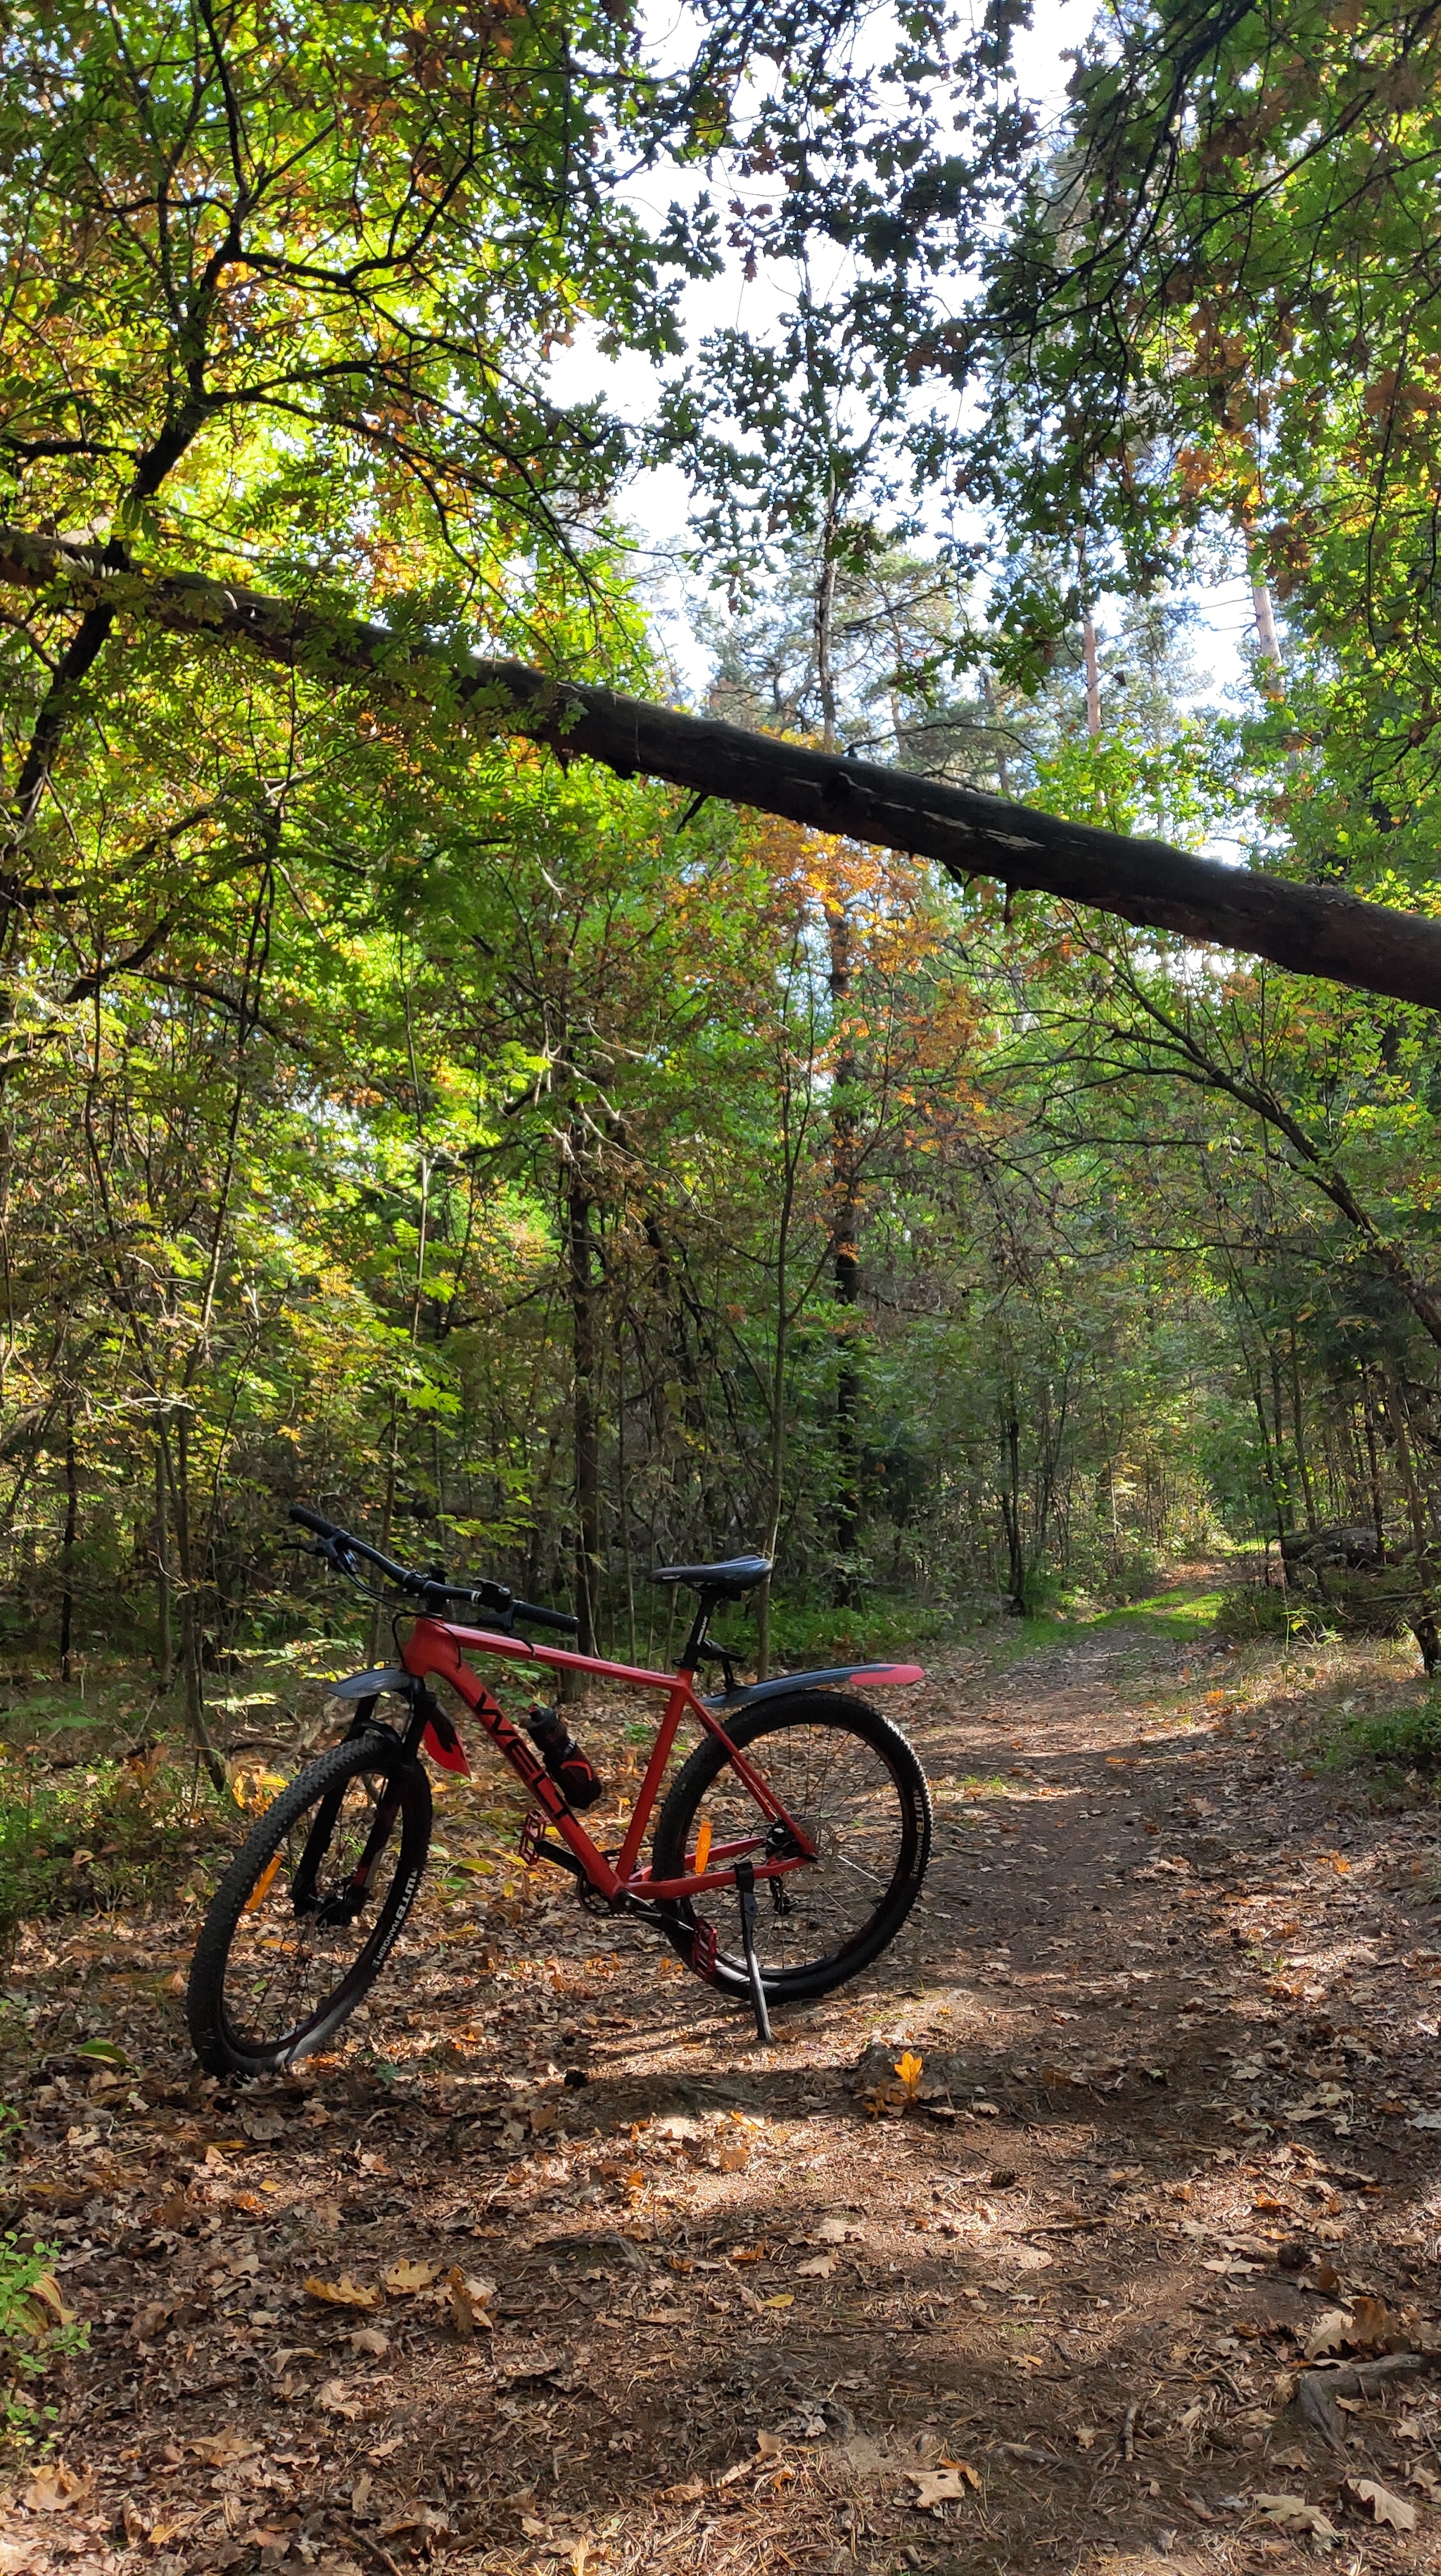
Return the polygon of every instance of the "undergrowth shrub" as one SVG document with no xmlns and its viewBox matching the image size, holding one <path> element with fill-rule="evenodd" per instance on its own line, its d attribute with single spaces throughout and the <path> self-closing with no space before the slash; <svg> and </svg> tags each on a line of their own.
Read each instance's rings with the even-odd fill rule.
<svg viewBox="0 0 1441 2576">
<path fill-rule="evenodd" d="M 1351 1719 L 1339 1744 L 1342 1757 L 1426 1773 L 1441 1767 L 1441 1696 L 1429 1696 L 1418 1703 Z"/>
<path fill-rule="evenodd" d="M 1214 1623 L 1218 1636 L 1240 1643 L 1269 1638 L 1290 1639 L 1319 1644 L 1331 1633 L 1324 1614 L 1292 1591 L 1257 1583 L 1242 1583 L 1222 1592 Z"/>
<path fill-rule="evenodd" d="M 233 1845 L 235 1819 L 214 1796 L 158 1753 L 128 1760 L 108 1760 L 61 1770 L 28 1753 L 0 1751 L 0 1960 L 10 1954 L 20 1927 L 26 1920 L 172 1901 L 192 1886 L 198 1897 L 213 1874 L 213 1860 Z"/>
<path fill-rule="evenodd" d="M 43 2401 L 39 2385 L 54 2363 L 88 2348 L 89 2328 L 67 2310 L 51 2267 L 60 2249 L 39 2242 L 27 2245 L 12 2232 L 0 2236 L 0 2439 L 8 2448 L 28 2450 L 43 2437 L 58 2410 Z"/>
</svg>

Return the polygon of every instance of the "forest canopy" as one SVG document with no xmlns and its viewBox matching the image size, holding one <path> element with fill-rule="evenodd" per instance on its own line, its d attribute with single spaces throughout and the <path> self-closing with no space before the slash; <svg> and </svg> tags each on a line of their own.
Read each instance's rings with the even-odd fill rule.
<svg viewBox="0 0 1441 2576">
<path fill-rule="evenodd" d="M 1441 1065 L 1428 995 L 1350 989 L 1245 952 L 1008 882 L 1001 836 L 950 870 L 847 829 L 844 799 L 812 821 L 590 763 L 311 649 L 277 660 L 143 614 L 142 583 L 180 579 L 285 601 L 317 637 L 365 617 L 416 655 L 514 657 L 553 680 L 680 700 L 634 522 L 648 465 L 679 464 L 694 496 L 684 582 L 706 669 L 699 708 L 791 748 L 1229 862 L 1237 886 L 1385 906 L 1418 956 L 1438 937 L 1436 628 L 1441 356 L 1436 296 L 1437 33 L 1428 11 L 1139 7 L 1103 11 L 1049 109 L 1024 100 L 1006 0 L 975 29 L 935 9 L 716 1 L 661 45 L 622 0 L 214 8 L 69 3 L 0 13 L 0 518 L 34 549 L 62 540 L 104 571 L 87 589 L 4 560 L 0 690 L 6 845 L 0 876 L 0 1524 L 15 1645 L 75 1674 L 91 1652 L 140 1651 L 201 1725 L 208 1666 L 294 1604 L 283 1505 L 305 1496 L 404 1551 L 509 1575 L 627 1652 L 659 1644 L 650 1563 L 750 1543 L 781 1559 L 754 1650 L 786 1653 L 812 1623 L 879 1640 L 895 1600 L 955 1609 L 1130 1594 L 1179 1550 L 1266 1544 L 1367 1569 L 1366 1614 L 1429 1626 L 1441 1437 L 1441 1303 L 1434 1220 Z M 654 369 L 650 418 L 558 391 L 575 342 Z M 1240 574 L 1252 624 L 1243 674 L 1221 690 L 1205 674 L 1204 581 Z M 767 285 L 711 329 L 717 280 Z"/>
</svg>

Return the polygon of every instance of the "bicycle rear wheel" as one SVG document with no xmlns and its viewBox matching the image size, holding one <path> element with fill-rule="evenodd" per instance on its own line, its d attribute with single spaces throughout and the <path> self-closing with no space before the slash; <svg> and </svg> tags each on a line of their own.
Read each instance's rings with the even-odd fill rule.
<svg viewBox="0 0 1441 2576">
<path fill-rule="evenodd" d="M 778 2003 L 823 1995 L 858 1973 L 896 1937 L 919 1894 L 931 1850 L 931 1809 L 925 1775 L 905 1735 L 864 1701 L 829 1691 L 800 1691 L 736 1716 L 725 1729 L 818 1849 L 815 1863 L 757 1884 L 757 1947 L 767 1999 Z M 708 1735 L 679 1772 L 656 1824 L 652 1863 L 656 1878 L 680 1877 L 693 1869 L 697 1831 L 706 1823 L 717 1845 L 754 1836 L 756 1863 L 762 1861 L 766 1822 L 728 1758 L 725 1743 Z M 724 1891 L 709 1891 L 679 1908 L 683 1925 L 670 1931 L 671 1944 L 690 1961 L 694 1925 L 704 1916 L 718 1937 L 715 1982 L 728 1994 L 750 1993 L 735 1901 Z"/>
<path fill-rule="evenodd" d="M 340 1744 L 303 1770 L 262 1816 L 222 1880 L 205 1919 L 190 1970 L 186 2013 L 195 2054 L 206 2071 L 221 2077 L 254 2077 L 288 2067 L 330 2039 L 374 1983 L 413 1903 L 427 1856 L 432 1800 L 425 1769 L 378 1733 Z"/>
</svg>

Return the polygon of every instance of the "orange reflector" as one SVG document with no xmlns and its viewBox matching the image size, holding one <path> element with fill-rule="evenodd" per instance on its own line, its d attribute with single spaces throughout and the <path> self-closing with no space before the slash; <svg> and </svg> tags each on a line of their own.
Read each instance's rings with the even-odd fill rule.
<svg viewBox="0 0 1441 2576">
<path fill-rule="evenodd" d="M 706 1869 L 712 1841 L 712 1827 L 708 1821 L 703 1821 L 698 1829 L 694 1863 L 694 1874 L 698 1876 L 703 1875 Z"/>
<path fill-rule="evenodd" d="M 266 1867 L 251 1894 L 246 1901 L 243 1911 L 248 1913 L 258 1910 L 265 1898 L 279 1870 L 283 1853 L 277 1852 Z"/>
</svg>

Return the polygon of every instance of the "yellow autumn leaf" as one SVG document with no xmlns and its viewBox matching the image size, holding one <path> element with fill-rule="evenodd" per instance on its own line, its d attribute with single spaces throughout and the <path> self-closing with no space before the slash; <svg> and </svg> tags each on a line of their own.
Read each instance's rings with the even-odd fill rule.
<svg viewBox="0 0 1441 2576">
<path fill-rule="evenodd" d="M 76 2311 L 67 2306 L 54 2275 L 47 2270 L 41 2273 L 29 2285 L 29 2296 L 53 2312 L 54 2319 L 61 2327 L 75 2322 Z M 42 2318 L 38 2322 L 42 2325 L 48 2321 Z"/>
<path fill-rule="evenodd" d="M 382 2275 L 384 2288 L 394 2296 L 407 2296 L 416 2294 L 432 2286 L 439 2277 L 439 2266 L 432 2263 L 402 2259 Z"/>
<path fill-rule="evenodd" d="M 895 2072 L 909 2095 L 915 2093 L 923 2069 L 923 2058 L 907 2049 L 896 2063 Z"/>
<path fill-rule="evenodd" d="M 313 2276 L 306 2278 L 304 2285 L 306 2293 L 321 2302 L 369 2312 L 379 2305 L 381 2295 L 378 2289 L 360 2283 L 347 2273 L 342 2275 L 338 2282 L 330 2283 Z"/>
</svg>

